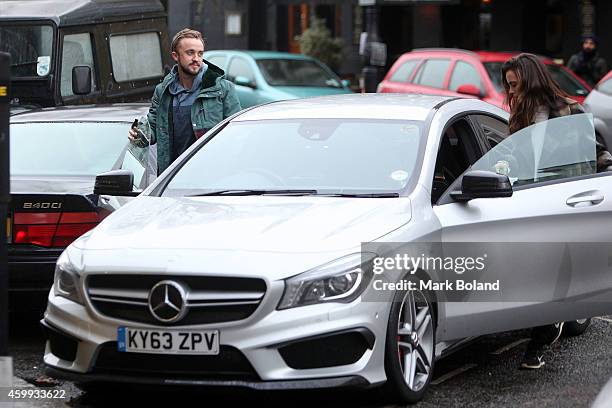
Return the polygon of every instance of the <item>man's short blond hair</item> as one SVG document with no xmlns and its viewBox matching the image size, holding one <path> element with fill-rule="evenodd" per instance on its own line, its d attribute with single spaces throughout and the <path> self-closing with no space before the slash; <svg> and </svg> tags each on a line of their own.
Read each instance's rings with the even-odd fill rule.
<svg viewBox="0 0 612 408">
<path fill-rule="evenodd" d="M 190 38 L 199 39 L 204 46 L 206 44 L 202 35 L 199 31 L 188 28 L 185 28 L 177 33 L 172 40 L 171 47 L 171 51 L 177 52 L 177 48 L 178 44 L 182 39 L 186 38 Z"/>
</svg>

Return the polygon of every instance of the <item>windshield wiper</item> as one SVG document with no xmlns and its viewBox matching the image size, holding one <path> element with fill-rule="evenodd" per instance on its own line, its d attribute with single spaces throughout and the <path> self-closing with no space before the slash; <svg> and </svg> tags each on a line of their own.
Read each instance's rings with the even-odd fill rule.
<svg viewBox="0 0 612 408">
<path fill-rule="evenodd" d="M 223 190 L 197 194 L 189 195 L 187 196 L 189 197 L 216 196 L 245 196 L 268 195 L 294 195 L 298 196 L 307 195 L 316 195 L 318 190 L 298 190 L 294 189 L 290 190 L 289 189 L 269 190 L 262 189 L 258 190 L 240 189 L 236 189 L 234 190 Z"/>
<path fill-rule="evenodd" d="M 11 67 L 16 67 L 28 65 L 38 64 L 38 61 L 30 61 L 26 62 L 23 62 L 11 64 Z"/>
<path fill-rule="evenodd" d="M 338 197 L 361 198 L 391 198 L 400 197 L 399 193 L 391 192 L 384 193 L 337 193 L 323 194 L 319 194 L 320 196 L 333 197 Z"/>
</svg>

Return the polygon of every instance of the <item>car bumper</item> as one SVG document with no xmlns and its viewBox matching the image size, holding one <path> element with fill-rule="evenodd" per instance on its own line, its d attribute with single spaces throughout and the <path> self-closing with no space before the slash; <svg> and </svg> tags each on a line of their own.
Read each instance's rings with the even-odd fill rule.
<svg viewBox="0 0 612 408">
<path fill-rule="evenodd" d="M 15 249 L 9 247 L 8 258 L 9 290 L 9 305 L 11 313 L 20 312 L 36 311 L 42 313 L 44 311 L 47 301 L 47 295 L 53 283 L 54 273 L 56 261 L 64 249 L 51 249 L 25 248 Z"/>
<path fill-rule="evenodd" d="M 355 386 L 362 387 L 385 382 L 384 361 L 385 337 L 389 304 L 357 301 L 350 304 L 323 304 L 279 311 L 275 309 L 283 289 L 275 295 L 263 302 L 255 313 L 243 321 L 222 324 L 182 327 L 186 329 L 218 329 L 220 333 L 220 354 L 216 356 L 182 356 L 118 352 L 117 347 L 117 330 L 119 326 L 138 327 L 152 327 L 139 324 L 100 318 L 94 309 L 51 294 L 43 321 L 47 338 L 44 359 L 49 375 L 81 382 L 124 382 L 149 384 L 219 386 L 233 386 L 257 389 L 295 389 Z"/>
</svg>

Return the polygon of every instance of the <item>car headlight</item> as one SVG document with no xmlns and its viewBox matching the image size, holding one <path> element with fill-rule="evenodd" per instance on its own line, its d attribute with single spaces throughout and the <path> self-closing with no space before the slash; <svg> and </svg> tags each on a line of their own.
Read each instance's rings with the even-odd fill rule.
<svg viewBox="0 0 612 408">
<path fill-rule="evenodd" d="M 278 306 L 279 310 L 319 303 L 334 302 L 349 303 L 361 295 L 371 279 L 372 275 L 372 259 L 377 255 L 370 253 L 356 253 L 336 260 L 285 280 L 285 290 Z"/>
<path fill-rule="evenodd" d="M 79 274 L 71 263 L 66 251 L 64 251 L 56 263 L 53 290 L 55 296 L 60 296 L 68 299 L 80 304 L 83 304 L 78 288 L 79 278 Z"/>
</svg>

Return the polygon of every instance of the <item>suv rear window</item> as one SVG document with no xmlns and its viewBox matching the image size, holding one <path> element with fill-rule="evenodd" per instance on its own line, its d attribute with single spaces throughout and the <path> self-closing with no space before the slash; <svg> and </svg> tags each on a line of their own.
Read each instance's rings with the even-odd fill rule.
<svg viewBox="0 0 612 408">
<path fill-rule="evenodd" d="M 420 61 L 420 60 L 416 59 L 412 59 L 404 62 L 400 65 L 390 78 L 390 81 L 395 82 L 399 82 L 408 83 L 412 73 Z"/>
<path fill-rule="evenodd" d="M 414 82 L 417 84 L 441 89 L 443 86 L 445 77 L 450 64 L 450 59 L 428 59 L 421 67 Z"/>
</svg>

